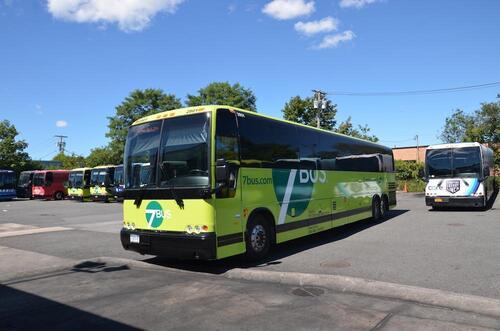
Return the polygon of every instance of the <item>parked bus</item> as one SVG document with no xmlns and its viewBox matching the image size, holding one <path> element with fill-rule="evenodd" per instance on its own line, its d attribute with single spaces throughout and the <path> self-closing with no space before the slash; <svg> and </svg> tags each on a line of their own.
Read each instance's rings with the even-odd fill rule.
<svg viewBox="0 0 500 331">
<path fill-rule="evenodd" d="M 94 167 L 91 172 L 91 182 L 90 193 L 92 201 L 101 201 L 108 202 L 115 199 L 115 195 L 111 192 L 111 188 L 114 187 L 114 177 L 115 165 L 106 165 L 102 166 Z"/>
<path fill-rule="evenodd" d="M 20 198 L 27 198 L 31 199 L 33 198 L 32 193 L 32 185 L 33 181 L 34 171 L 24 171 L 20 173 L 19 179 L 17 185 L 17 197 Z"/>
<path fill-rule="evenodd" d="M 81 201 L 90 200 L 90 186 L 91 168 L 78 168 L 70 171 L 68 182 L 68 198 L 72 200 L 76 200 Z"/>
<path fill-rule="evenodd" d="M 116 166 L 113 178 L 113 185 L 111 188 L 111 192 L 114 196 L 117 201 L 123 201 L 124 183 L 124 174 L 123 165 L 120 165 Z"/>
<path fill-rule="evenodd" d="M 15 172 L 11 170 L 1 170 L 0 168 L 0 200 L 10 200 L 14 198 L 16 198 L 16 185 L 15 187 L 16 177 Z"/>
<path fill-rule="evenodd" d="M 124 155 L 125 189 L 124 198 L 124 226 L 120 233 L 123 248 L 141 253 L 181 258 L 218 259 L 243 253 L 250 259 L 259 259 L 267 254 L 271 245 L 322 231 L 370 217 L 378 221 L 396 204 L 396 189 L 392 149 L 374 143 L 226 106 L 201 106 L 170 111 L 149 116 L 138 120 L 129 128 Z M 147 179 L 140 181 L 141 171 L 136 170 L 139 164 L 148 165 Z M 368 162 L 362 155 L 374 158 L 378 162 Z"/>
<path fill-rule="evenodd" d="M 32 193 L 34 198 L 39 199 L 46 199 L 63 200 L 67 195 L 67 189 L 66 187 L 69 176 L 69 170 L 40 170 L 34 172 L 33 180 Z"/>
<path fill-rule="evenodd" d="M 477 142 L 471 142 L 469 143 L 443 144 L 429 146 L 426 151 L 426 178 L 428 182 L 425 189 L 426 201 L 426 205 L 435 208 L 443 206 L 458 207 L 486 207 L 495 190 L 494 161 L 493 151 Z"/>
</svg>

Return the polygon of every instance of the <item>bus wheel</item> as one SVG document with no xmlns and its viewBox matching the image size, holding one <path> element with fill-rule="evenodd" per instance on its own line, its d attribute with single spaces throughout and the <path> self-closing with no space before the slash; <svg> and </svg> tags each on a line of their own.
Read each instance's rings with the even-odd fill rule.
<svg viewBox="0 0 500 331">
<path fill-rule="evenodd" d="M 387 195 L 382 195 L 382 199 L 380 201 L 380 215 L 381 219 L 385 219 L 389 210 L 389 204 Z"/>
<path fill-rule="evenodd" d="M 272 236 L 269 224 L 264 216 L 260 215 L 257 215 L 251 219 L 248 224 L 246 234 L 246 256 L 248 260 L 254 261 L 259 260 L 266 256 L 269 251 L 271 244 L 271 238 Z"/>
<path fill-rule="evenodd" d="M 63 192 L 58 191 L 58 192 L 55 193 L 54 198 L 56 200 L 61 200 L 65 197 L 64 196 Z"/>
<path fill-rule="evenodd" d="M 372 219 L 375 223 L 376 222 L 380 221 L 381 217 L 381 205 L 380 198 L 377 196 L 375 196 L 372 200 Z"/>
</svg>

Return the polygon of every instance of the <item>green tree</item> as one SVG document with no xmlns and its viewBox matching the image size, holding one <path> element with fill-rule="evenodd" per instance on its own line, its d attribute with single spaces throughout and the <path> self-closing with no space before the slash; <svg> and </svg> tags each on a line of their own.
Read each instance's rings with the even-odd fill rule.
<svg viewBox="0 0 500 331">
<path fill-rule="evenodd" d="M 370 134 L 370 128 L 365 124 L 364 126 L 358 125 L 358 128 L 354 128 L 351 117 L 349 116 L 346 121 L 343 122 L 334 130 L 338 133 L 374 142 L 378 142 L 378 137 Z"/>
<path fill-rule="evenodd" d="M 456 109 L 450 117 L 446 118 L 445 124 L 439 137 L 443 142 L 450 143 L 456 143 L 460 142 L 469 141 L 473 129 L 474 123 L 474 116 L 466 114 L 463 110 Z"/>
<path fill-rule="evenodd" d="M 58 161 L 62 163 L 62 168 L 65 169 L 72 169 L 77 168 L 84 167 L 86 163 L 85 157 L 78 155 L 77 155 L 73 153 L 69 155 L 67 155 L 63 153 L 58 153 L 53 159 L 54 161 Z"/>
<path fill-rule="evenodd" d="M 8 169 L 13 170 L 19 173 L 20 171 L 38 168 L 40 167 L 40 165 L 32 161 L 28 154 L 25 150 L 28 145 L 24 140 L 15 140 L 19 133 L 13 124 L 11 124 L 8 120 L 0 121 L 0 169 Z"/>
<path fill-rule="evenodd" d="M 444 143 L 469 142 L 473 141 L 488 144 L 495 151 L 495 165 L 500 168 L 500 152 L 498 148 L 500 141 L 500 101 L 488 103 L 482 103 L 481 108 L 477 110 L 472 114 L 467 114 L 460 110 L 455 110 L 450 117 L 446 118 L 445 124 L 439 137 Z M 496 98 L 500 98 L 499 94 Z"/>
<path fill-rule="evenodd" d="M 160 89 L 146 89 L 142 90 L 138 89 L 131 92 L 120 105 L 116 106 L 116 113 L 113 117 L 108 117 L 109 121 L 106 137 L 110 138 L 110 142 L 106 149 L 109 154 L 109 161 L 114 164 L 121 163 L 122 159 L 127 132 L 130 125 L 136 120 L 145 116 L 182 107 L 182 105 L 179 98 L 172 94 L 167 94 Z M 96 148 L 96 152 L 99 156 L 103 156 L 101 152 L 102 148 Z"/>
<path fill-rule="evenodd" d="M 121 155 L 118 157 L 116 153 L 112 150 L 110 146 L 105 146 L 103 147 L 99 147 L 92 149 L 90 153 L 85 160 L 88 167 L 95 167 L 100 165 L 115 164 L 121 164 L 122 162 L 123 156 Z"/>
<path fill-rule="evenodd" d="M 295 122 L 315 127 L 317 126 L 317 109 L 314 109 L 313 99 L 309 97 L 303 99 L 299 96 L 294 96 L 285 105 L 282 111 L 284 119 Z M 335 127 L 336 123 L 335 117 L 337 112 L 336 105 L 327 100 L 327 104 L 326 108 L 321 110 L 320 115 L 320 127 L 327 130 L 331 130 Z"/>
<path fill-rule="evenodd" d="M 256 97 L 252 90 L 245 88 L 238 83 L 231 85 L 227 82 L 214 82 L 199 90 L 197 95 L 192 95 L 188 94 L 186 104 L 188 106 L 195 106 L 215 104 L 216 105 L 226 105 L 256 112 Z"/>
</svg>

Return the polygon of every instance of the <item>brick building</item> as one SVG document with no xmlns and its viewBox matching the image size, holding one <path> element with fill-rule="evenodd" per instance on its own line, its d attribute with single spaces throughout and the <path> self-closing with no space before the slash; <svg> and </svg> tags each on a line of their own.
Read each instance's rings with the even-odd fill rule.
<svg viewBox="0 0 500 331">
<path fill-rule="evenodd" d="M 428 145 L 421 145 L 423 146 L 418 146 L 394 147 L 393 149 L 394 159 L 397 160 L 414 161 L 425 162 L 425 152 Z"/>
</svg>

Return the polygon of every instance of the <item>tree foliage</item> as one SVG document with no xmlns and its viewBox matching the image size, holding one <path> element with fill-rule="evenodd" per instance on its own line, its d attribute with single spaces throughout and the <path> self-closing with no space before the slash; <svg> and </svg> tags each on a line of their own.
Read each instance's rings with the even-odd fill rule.
<svg viewBox="0 0 500 331">
<path fill-rule="evenodd" d="M 379 138 L 374 135 L 370 134 L 370 128 L 365 124 L 364 126 L 358 125 L 358 128 L 354 128 L 351 117 L 349 116 L 346 121 L 339 124 L 338 128 L 334 129 L 338 133 L 374 142 L 378 142 Z"/>
<path fill-rule="evenodd" d="M 19 173 L 20 171 L 33 169 L 41 167 L 40 165 L 32 161 L 28 154 L 25 150 L 28 145 L 24 140 L 15 140 L 19 133 L 13 124 L 11 124 L 8 120 L 0 121 L 0 169 L 8 169 L 13 170 Z"/>
<path fill-rule="evenodd" d="M 424 171 L 424 162 L 417 162 L 401 160 L 395 160 L 396 175 L 396 179 L 400 181 L 421 179 L 420 178 Z"/>
<path fill-rule="evenodd" d="M 138 119 L 149 115 L 183 107 L 179 98 L 172 94 L 166 94 L 162 89 L 143 89 L 145 90 L 136 89 L 129 94 L 121 104 L 116 107 L 116 113 L 113 117 L 108 117 L 109 121 L 108 128 L 109 129 L 106 135 L 110 140 L 110 144 L 104 149 L 110 153 L 109 159 L 110 163 L 116 164 L 122 162 L 125 141 L 128 129 L 131 124 Z M 103 148 L 96 148 L 97 155 L 102 156 Z"/>
<path fill-rule="evenodd" d="M 64 169 L 71 169 L 83 167 L 86 165 L 86 161 L 85 157 L 78 155 L 77 155 L 73 153 L 69 155 L 67 155 L 63 153 L 60 153 L 55 156 L 54 156 L 53 160 L 61 162 L 63 170 Z"/>
<path fill-rule="evenodd" d="M 446 118 L 444 127 L 440 135 L 440 139 L 444 142 L 449 143 L 455 143 L 467 141 L 472 133 L 472 129 L 474 125 L 474 117 L 465 113 L 461 109 L 456 109 L 450 117 Z"/>
<path fill-rule="evenodd" d="M 118 156 L 116 152 L 112 150 L 111 146 L 106 146 L 102 147 L 93 148 L 90 153 L 86 159 L 86 167 L 95 167 L 100 165 L 115 164 L 115 165 L 123 163 L 123 155 Z"/>
<path fill-rule="evenodd" d="M 485 143 L 492 147 L 495 153 L 495 163 L 497 167 L 500 166 L 500 152 L 497 147 L 500 143 L 500 101 L 488 103 L 482 103 L 481 108 L 477 110 L 472 114 L 467 114 L 460 110 L 455 110 L 450 117 L 447 117 L 441 133 L 439 137 L 444 143 L 471 142 Z M 496 98 L 500 98 L 499 94 Z"/>
<path fill-rule="evenodd" d="M 314 108 L 313 98 L 309 97 L 303 99 L 299 96 L 294 96 L 285 105 L 282 111 L 284 119 L 295 122 L 315 127 L 317 126 L 317 119 L 316 119 L 318 110 Z M 337 105 L 327 101 L 326 109 L 320 110 L 320 126 L 322 129 L 331 130 L 335 128 L 336 122 L 335 118 L 337 111 Z"/>
<path fill-rule="evenodd" d="M 188 106 L 195 106 L 215 104 L 216 105 L 226 105 L 256 112 L 256 97 L 252 90 L 245 88 L 238 83 L 232 85 L 227 82 L 213 82 L 198 91 L 198 95 L 192 95 L 188 94 L 186 104 Z"/>
</svg>

